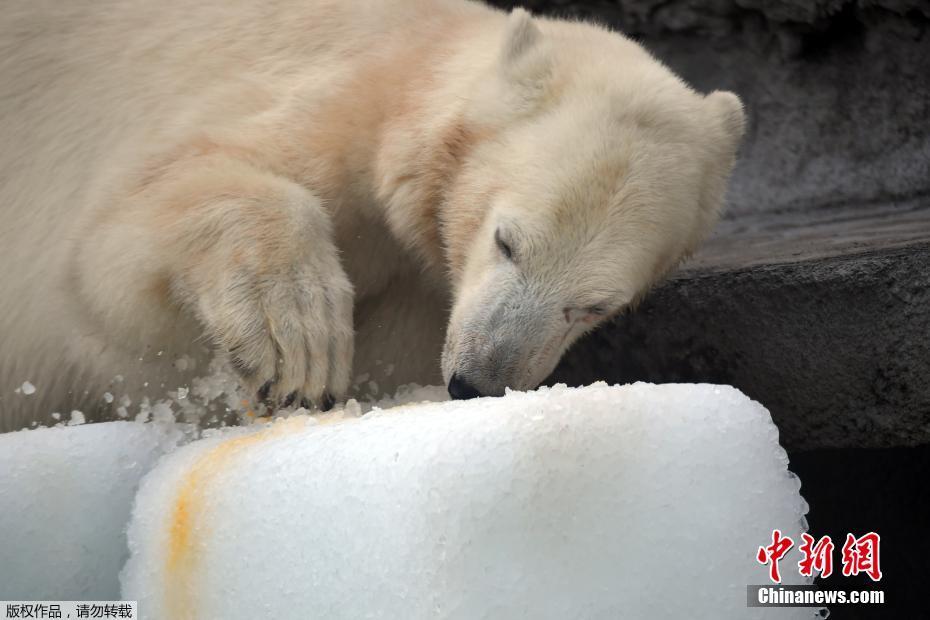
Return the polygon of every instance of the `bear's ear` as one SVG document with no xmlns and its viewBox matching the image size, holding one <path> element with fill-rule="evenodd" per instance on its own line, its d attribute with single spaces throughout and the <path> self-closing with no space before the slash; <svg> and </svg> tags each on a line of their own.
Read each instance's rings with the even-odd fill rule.
<svg viewBox="0 0 930 620">
<path fill-rule="evenodd" d="M 509 17 L 504 37 L 503 60 L 506 65 L 517 62 L 539 41 L 541 34 L 538 28 L 533 21 L 530 13 L 522 8 L 514 8 Z"/>
<path fill-rule="evenodd" d="M 522 80 L 528 78 L 540 77 L 548 68 L 548 56 L 543 35 L 534 21 L 530 13 L 521 8 L 515 8 L 508 17 L 501 54 L 501 63 L 506 76 Z"/>
<path fill-rule="evenodd" d="M 715 91 L 706 96 L 705 101 L 712 136 L 708 144 L 712 156 L 708 161 L 700 196 L 699 224 L 691 242 L 691 247 L 696 248 L 698 242 L 709 233 L 723 206 L 727 181 L 736 159 L 736 151 L 745 129 L 745 115 L 742 104 L 738 96 L 730 92 Z"/>
<path fill-rule="evenodd" d="M 738 96 L 731 92 L 725 91 L 715 91 L 706 96 L 706 102 L 710 108 L 712 113 L 719 123 L 727 139 L 730 149 L 735 150 L 744 134 L 746 121 L 743 105 Z"/>
</svg>

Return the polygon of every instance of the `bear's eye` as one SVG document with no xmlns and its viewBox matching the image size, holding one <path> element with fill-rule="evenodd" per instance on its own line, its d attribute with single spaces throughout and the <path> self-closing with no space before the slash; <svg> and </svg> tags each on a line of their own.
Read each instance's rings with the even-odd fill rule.
<svg viewBox="0 0 930 620">
<path fill-rule="evenodd" d="M 509 260 L 513 261 L 513 252 L 511 246 L 507 242 L 503 240 L 500 233 L 500 229 L 495 230 L 495 242 L 498 248 L 505 258 Z"/>
<path fill-rule="evenodd" d="M 606 315 L 608 311 L 605 305 L 595 305 L 587 308 L 587 312 L 591 315 L 598 316 L 602 316 Z"/>
</svg>

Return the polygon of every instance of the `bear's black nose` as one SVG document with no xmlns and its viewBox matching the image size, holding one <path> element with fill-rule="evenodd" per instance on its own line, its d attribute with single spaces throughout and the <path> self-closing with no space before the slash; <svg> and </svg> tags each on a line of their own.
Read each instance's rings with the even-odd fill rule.
<svg viewBox="0 0 930 620">
<path fill-rule="evenodd" d="M 483 396 L 477 389 L 454 373 L 451 378 L 448 387 L 448 392 L 453 399 L 460 400 L 470 399 Z"/>
</svg>

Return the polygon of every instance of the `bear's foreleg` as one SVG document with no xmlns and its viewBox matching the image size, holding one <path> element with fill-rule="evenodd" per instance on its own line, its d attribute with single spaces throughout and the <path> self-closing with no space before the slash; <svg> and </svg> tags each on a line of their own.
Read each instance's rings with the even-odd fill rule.
<svg viewBox="0 0 930 620">
<path fill-rule="evenodd" d="M 324 409 L 345 395 L 350 379 L 353 350 L 353 292 L 333 242 L 330 218 L 315 195 L 291 181 L 223 153 L 190 156 L 150 168 L 132 178 L 101 205 L 79 248 L 76 264 L 80 294 L 113 335 L 143 333 L 164 317 L 153 316 L 153 309 L 174 305 L 194 314 L 208 337 L 227 354 L 247 386 L 269 401 L 284 405 L 303 400 Z"/>
</svg>

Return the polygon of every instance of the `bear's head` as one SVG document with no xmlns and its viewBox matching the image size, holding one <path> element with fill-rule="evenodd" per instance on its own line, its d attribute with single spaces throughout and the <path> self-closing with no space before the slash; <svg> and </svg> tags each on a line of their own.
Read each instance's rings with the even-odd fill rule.
<svg viewBox="0 0 930 620">
<path fill-rule="evenodd" d="M 502 394 L 505 388 L 532 389 L 549 375 L 564 352 L 578 337 L 626 308 L 697 247 L 716 221 L 744 126 L 744 115 L 739 98 L 729 92 L 696 93 L 633 41 L 592 25 L 535 19 L 518 9 L 510 15 L 502 43 L 495 52 L 493 76 L 474 85 L 462 118 L 468 134 L 484 136 L 466 155 L 447 193 L 440 217 L 442 238 L 453 283 L 454 302 L 442 358 L 442 372 L 454 398 Z"/>
</svg>

